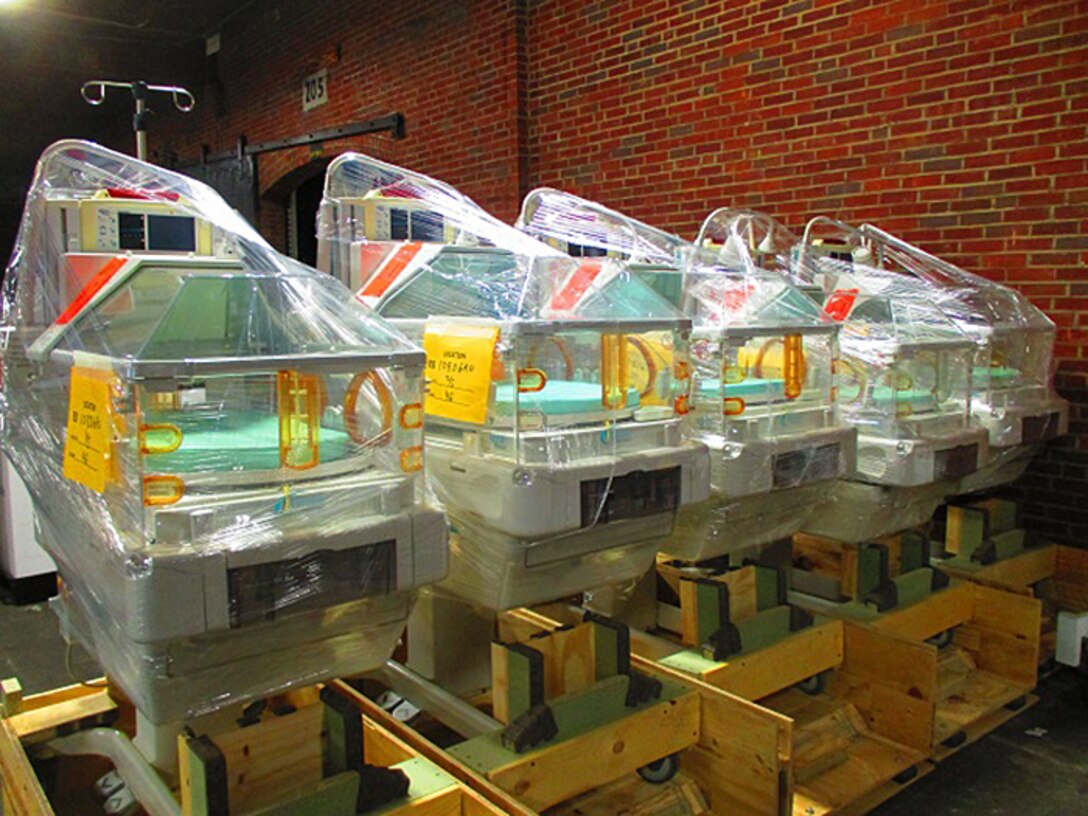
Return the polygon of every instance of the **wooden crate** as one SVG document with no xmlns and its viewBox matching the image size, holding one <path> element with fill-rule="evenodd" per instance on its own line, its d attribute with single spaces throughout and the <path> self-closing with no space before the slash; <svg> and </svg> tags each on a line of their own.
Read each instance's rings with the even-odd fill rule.
<svg viewBox="0 0 1088 816">
<path fill-rule="evenodd" d="M 935 559 L 932 564 L 952 577 L 1026 596 L 1039 598 L 1043 604 L 1041 627 L 1040 662 L 1045 664 L 1054 657 L 1056 633 L 1056 616 L 1058 611 L 1083 612 L 1088 610 L 1088 550 L 1052 544 L 1027 548 L 1016 556 L 984 565 L 965 558 Z"/>
<path fill-rule="evenodd" d="M 844 622 L 829 620 L 798 632 L 781 643 L 699 673 L 668 665 L 681 645 L 644 633 L 632 632 L 633 661 L 645 672 L 662 674 L 700 690 L 706 729 L 698 744 L 681 757 L 681 768 L 698 786 L 713 814 L 795 813 L 799 816 L 864 813 L 933 769 L 925 754 L 871 728 L 850 701 L 837 696 L 829 685 L 827 691 L 811 696 L 789 687 L 795 683 L 838 666 L 842 661 Z M 500 618 L 500 631 L 521 630 L 523 634 L 576 621 L 579 611 L 559 605 L 552 605 L 533 611 L 519 609 Z M 894 726 L 880 727 L 894 734 Z"/>
<path fill-rule="evenodd" d="M 130 707 L 113 701 L 107 689 L 76 685 L 18 700 L 8 695 L 6 714 L 0 721 L 0 777 L 4 813 L 25 816 L 54 816 L 55 811 L 30 761 L 54 736 L 107 723 L 130 732 L 133 719 Z M 394 733 L 361 710 L 363 747 L 368 764 L 403 769 L 413 785 L 406 799 L 381 807 L 382 816 L 490 816 L 514 812 L 493 803 L 425 757 Z M 250 808 L 271 804 L 260 792 L 268 789 L 271 775 L 281 787 L 285 779 L 304 781 L 320 771 L 311 757 L 318 749 L 299 736 L 311 737 L 306 727 L 313 711 L 304 707 L 297 710 L 298 720 L 269 721 L 274 733 L 256 726 L 219 737 L 226 753 L 237 749 L 239 759 L 245 758 L 246 767 L 234 766 L 235 778 L 231 780 L 232 813 L 244 814 Z M 64 813 L 101 814 L 101 804 L 89 790 L 94 780 L 109 769 L 109 763 L 97 756 L 62 757 L 56 778 L 55 797 L 60 797 Z M 179 796 L 182 815 L 192 812 L 186 792 L 188 776 L 185 768 L 179 769 Z M 262 753 L 276 760 L 268 775 L 256 763 Z M 247 784 L 234 784 L 248 777 Z"/>
<path fill-rule="evenodd" d="M 870 724 L 893 723 L 904 743 L 930 754 L 936 761 L 944 758 L 1010 719 L 1037 699 L 1031 693 L 1036 684 L 1042 604 L 1036 599 L 966 582 L 956 583 L 912 605 L 883 614 L 866 623 L 852 625 L 846 629 L 846 654 L 840 675 L 840 693 L 867 708 Z M 941 649 L 929 641 L 951 632 L 951 642 Z M 895 705 L 885 704 L 890 697 L 895 699 Z"/>
</svg>

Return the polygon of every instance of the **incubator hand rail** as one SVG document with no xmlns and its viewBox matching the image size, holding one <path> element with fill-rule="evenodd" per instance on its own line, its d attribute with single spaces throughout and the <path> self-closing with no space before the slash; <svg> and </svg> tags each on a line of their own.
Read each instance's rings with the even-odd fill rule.
<svg viewBox="0 0 1088 816">
<path fill-rule="evenodd" d="M 877 240 L 914 258 L 925 261 L 944 272 L 950 274 L 954 277 L 961 277 L 965 274 L 965 270 L 893 235 L 872 224 L 864 223 L 856 230 L 862 237 L 870 241 Z M 917 276 L 923 277 L 917 270 L 911 269 L 910 271 Z"/>
</svg>

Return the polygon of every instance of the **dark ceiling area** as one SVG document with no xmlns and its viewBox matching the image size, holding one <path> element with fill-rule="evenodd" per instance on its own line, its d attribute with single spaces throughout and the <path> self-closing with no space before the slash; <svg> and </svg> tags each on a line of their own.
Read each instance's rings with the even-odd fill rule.
<svg viewBox="0 0 1088 816">
<path fill-rule="evenodd" d="M 240 0 L 236 2 L 222 2 L 215 0 L 84 0 L 45 0 L 31 3 L 15 1 L 4 17 L 4 28 L 35 32 L 48 31 L 52 34 L 105 41 L 124 42 L 144 41 L 183 43 L 202 39 L 218 30 L 224 24 L 259 0 Z"/>
<path fill-rule="evenodd" d="M 46 145 L 60 138 L 87 138 L 118 149 L 132 151 L 132 98 L 124 92 L 111 91 L 104 104 L 92 107 L 79 96 L 82 83 L 93 79 L 140 80 L 162 84 L 182 84 L 202 91 L 215 64 L 206 55 L 206 38 L 227 26 L 244 24 L 244 15 L 258 0 L 219 3 L 215 0 L 12 0 L 0 5 L 0 74 L 6 81 L 0 100 L 0 157 L 0 257 L 8 256 L 36 159 Z M 166 98 L 151 105 L 156 114 L 169 115 L 170 102 Z"/>
</svg>

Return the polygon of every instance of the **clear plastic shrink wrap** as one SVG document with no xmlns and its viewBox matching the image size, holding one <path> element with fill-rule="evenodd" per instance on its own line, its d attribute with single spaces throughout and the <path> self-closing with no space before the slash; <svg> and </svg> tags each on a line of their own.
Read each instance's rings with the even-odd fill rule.
<svg viewBox="0 0 1088 816">
<path fill-rule="evenodd" d="M 690 321 L 621 262 L 606 258 L 574 259 L 503 224 L 447 184 L 358 154 L 345 154 L 330 164 L 319 222 L 319 264 L 357 292 L 357 297 L 423 344 L 428 356 L 427 438 L 429 479 L 451 519 L 451 567 L 441 590 L 493 610 L 540 602 L 643 575 L 651 566 L 660 541 L 671 532 L 678 507 L 706 497 L 708 484 L 706 447 L 683 439 L 681 426 L 689 401 L 691 370 L 688 352 Z"/>
<path fill-rule="evenodd" d="M 1020 475 L 1045 440 L 1068 432 L 1068 403 L 1056 394 L 1053 384 L 1053 347 L 1056 329 L 1047 316 L 1017 291 L 963 270 L 867 223 L 855 229 L 840 223 L 831 225 L 838 231 L 829 237 L 818 221 L 812 225 L 825 237 L 815 239 L 822 248 L 835 247 L 840 257 L 899 274 L 924 286 L 932 303 L 975 343 L 972 371 L 971 412 L 989 434 L 989 458 L 979 470 L 963 478 L 956 493 L 978 491 L 1012 481 Z"/>
<path fill-rule="evenodd" d="M 806 531 L 850 541 L 870 539 L 926 522 L 944 497 L 956 493 L 960 482 L 988 462 L 988 434 L 971 415 L 976 343 L 948 315 L 929 285 L 917 278 L 884 268 L 860 242 L 855 250 L 848 240 L 855 235 L 852 228 L 822 217 L 809 224 L 803 239 L 790 250 L 791 275 L 843 326 L 836 380 L 838 404 L 844 418 L 858 429 L 857 469 L 852 482 L 837 485 L 829 502 L 820 506 L 806 523 Z"/>
<path fill-rule="evenodd" d="M 248 224 L 206 185 L 89 143 L 66 141 L 47 148 L 38 165 L 3 290 L 3 445 L 35 498 L 41 542 L 57 561 L 64 588 L 56 603 L 65 634 L 80 639 L 148 720 L 169 723 L 289 687 L 373 668 L 387 659 L 405 625 L 417 587 L 440 579 L 446 572 L 447 536 L 443 515 L 422 501 L 422 350 L 349 297 L 340 284 L 273 251 Z"/>
<path fill-rule="evenodd" d="M 541 188 L 526 197 L 518 227 L 575 256 L 624 257 L 633 271 L 692 319 L 692 379 L 688 433 L 708 446 L 711 457 L 711 498 L 682 510 L 675 532 L 661 550 L 683 560 L 700 560 L 763 544 L 795 533 L 826 491 L 829 481 L 851 474 L 854 464 L 854 430 L 839 422 L 834 405 L 832 365 L 837 356 L 837 325 L 775 268 L 782 235 L 773 220 L 748 211 L 718 210 L 705 221 L 696 246 L 604 207 L 563 192 Z"/>
</svg>

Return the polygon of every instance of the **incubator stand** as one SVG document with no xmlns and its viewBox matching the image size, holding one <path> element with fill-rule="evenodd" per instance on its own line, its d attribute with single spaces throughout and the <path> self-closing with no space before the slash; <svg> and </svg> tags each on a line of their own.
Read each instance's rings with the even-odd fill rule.
<svg viewBox="0 0 1088 816">
<path fill-rule="evenodd" d="M 970 416 L 975 344 L 934 304 L 932 294 L 920 282 L 877 267 L 865 246 L 856 248 L 838 239 L 839 232 L 851 229 L 828 219 L 815 219 L 793 253 L 794 275 L 820 294 L 826 312 L 844 326 L 840 335 L 841 357 L 836 370 L 838 402 L 844 418 L 858 429 L 858 454 L 854 485 L 837 487 L 832 502 L 820 508 L 806 524 L 805 530 L 846 541 L 861 541 L 925 522 L 944 496 L 955 492 L 959 483 L 988 461 L 988 434 Z M 812 230 L 821 225 L 835 230 L 835 239 L 815 238 Z"/>
<path fill-rule="evenodd" d="M 435 582 L 446 572 L 447 536 L 443 515 L 421 502 L 423 351 L 351 300 L 336 282 L 277 254 L 211 190 L 198 182 L 84 142 L 58 142 L 40 160 L 6 283 L 3 399 L 8 418 L 4 445 L 35 497 L 47 548 L 57 561 L 64 587 L 56 607 L 66 633 L 81 640 L 149 722 L 166 725 L 290 687 L 376 668 L 390 656 L 406 622 L 417 587 Z"/>
<path fill-rule="evenodd" d="M 456 598 L 491 609 L 504 609 L 569 596 L 603 584 L 634 579 L 649 570 L 660 541 L 671 532 L 678 507 L 705 498 L 708 478 L 705 447 L 682 440 L 681 424 L 691 378 L 687 354 L 690 322 L 619 263 L 603 257 L 577 261 L 502 224 L 444 183 L 356 154 L 343 155 L 330 165 L 319 227 L 319 259 L 380 314 L 423 343 L 428 355 L 427 437 L 428 476 L 451 518 L 451 574 L 439 587 Z"/>
<path fill-rule="evenodd" d="M 711 450 L 711 497 L 683 511 L 664 551 L 678 559 L 699 560 L 763 544 L 796 532 L 830 481 L 848 475 L 853 469 L 855 431 L 837 421 L 832 392 L 832 362 L 836 357 L 838 327 L 780 273 L 759 266 L 765 257 L 772 257 L 777 233 L 771 220 L 745 211 L 718 210 L 707 219 L 695 246 L 599 205 L 565 193 L 542 188 L 527 196 L 519 223 L 521 229 L 575 255 L 625 257 L 639 276 L 692 318 L 692 388 L 689 400 L 689 431 Z"/>
<path fill-rule="evenodd" d="M 1054 323 L 1018 292 L 962 270 L 873 226 L 864 224 L 856 233 L 876 266 L 903 274 L 924 284 L 941 311 L 976 343 L 972 374 L 972 415 L 989 433 L 989 458 L 982 468 L 963 479 L 957 492 L 966 493 L 990 488 L 1016 480 L 1045 441 L 1068 432 L 1068 403 L 1054 392 L 1052 380 L 1052 356 L 1055 333 Z"/>
</svg>

